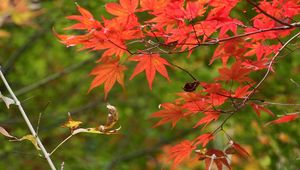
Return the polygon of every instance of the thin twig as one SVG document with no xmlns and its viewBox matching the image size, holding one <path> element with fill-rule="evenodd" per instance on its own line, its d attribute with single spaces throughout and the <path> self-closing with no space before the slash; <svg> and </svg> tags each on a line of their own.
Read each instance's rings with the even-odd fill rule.
<svg viewBox="0 0 300 170">
<path fill-rule="evenodd" d="M 190 72 L 183 68 L 171 62 L 169 62 L 170 64 L 179 69 L 187 73 L 194 81 L 198 81 Z"/>
<path fill-rule="evenodd" d="M 278 51 L 273 57 L 270 62 L 268 66 L 267 70 L 263 77 L 250 93 L 247 95 L 243 102 L 244 104 L 248 99 L 248 97 L 249 99 L 261 85 L 263 82 L 267 77 L 271 71 L 272 70 L 272 66 L 274 62 L 284 48 L 292 41 L 300 35 L 300 32 L 299 32 L 292 37 L 286 42 L 285 43 Z"/>
<path fill-rule="evenodd" d="M 16 106 L 17 105 L 19 110 L 23 117 L 31 133 L 35 138 L 38 145 L 41 149 L 41 150 L 49 165 L 52 170 L 56 170 L 56 169 L 49 155 L 41 141 L 37 135 L 37 134 L 34 129 L 30 121 L 27 116 L 27 115 L 22 106 L 20 102 L 15 95 L 7 81 L 3 74 L 0 65 L 0 76 L 5 86 L 9 92 L 11 96 L 15 102 Z"/>
<path fill-rule="evenodd" d="M 38 136 L 40 123 L 42 115 L 42 114 L 47 108 L 50 102 L 48 102 L 44 108 L 42 112 L 39 113 L 38 121 L 37 123 L 36 132 Z"/>
<path fill-rule="evenodd" d="M 247 0 L 247 2 L 254 6 L 256 8 L 262 13 L 273 20 L 283 25 L 288 26 L 293 26 L 289 24 L 284 22 L 269 14 L 265 11 L 252 1 L 251 0 Z"/>
<path fill-rule="evenodd" d="M 269 105 L 273 105 L 286 106 L 300 106 L 300 104 L 295 103 L 297 104 L 290 103 L 286 103 L 272 102 L 263 101 L 262 103 Z"/>
<path fill-rule="evenodd" d="M 75 135 L 73 134 L 70 135 L 66 138 L 53 149 L 49 154 L 50 156 L 61 146 L 68 140 Z"/>
<path fill-rule="evenodd" d="M 261 85 L 267 77 L 271 71 L 272 66 L 275 60 L 279 55 L 284 48 L 292 41 L 300 35 L 300 32 L 299 32 L 296 34 L 287 41 L 285 43 L 278 51 L 273 57 L 270 62 L 268 66 L 268 68 L 266 72 L 263 77 L 252 90 L 244 99 L 242 103 L 229 115 L 222 121 L 222 123 L 211 133 L 214 134 L 220 131 L 223 127 L 226 122 L 234 115 L 246 105 L 247 101 L 249 101 L 251 97 L 255 92 Z"/>
</svg>

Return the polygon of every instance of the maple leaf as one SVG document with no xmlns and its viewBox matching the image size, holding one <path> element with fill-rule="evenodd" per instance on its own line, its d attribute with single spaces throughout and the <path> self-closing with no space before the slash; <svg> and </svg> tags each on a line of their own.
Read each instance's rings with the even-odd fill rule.
<svg viewBox="0 0 300 170">
<path fill-rule="evenodd" d="M 210 122 L 218 120 L 218 119 L 220 115 L 220 113 L 218 112 L 212 111 L 214 112 L 205 112 L 203 113 L 207 115 L 201 119 L 194 127 L 195 128 L 203 124 L 205 124 L 203 127 L 203 128 L 207 126 Z"/>
<path fill-rule="evenodd" d="M 212 140 L 213 140 L 214 137 L 213 134 L 209 133 L 204 133 L 206 134 L 203 134 L 198 137 L 194 140 L 194 145 L 196 146 L 200 144 L 202 144 L 202 147 L 204 147 Z"/>
<path fill-rule="evenodd" d="M 108 93 L 111 89 L 115 83 L 117 81 L 124 89 L 124 73 L 123 73 L 127 68 L 123 65 L 119 64 L 118 61 L 113 61 L 111 62 L 102 64 L 93 69 L 91 73 L 90 74 L 96 76 L 91 84 L 89 91 L 96 87 L 102 85 L 104 82 L 104 88 L 105 98 L 106 98 Z"/>
<path fill-rule="evenodd" d="M 168 1 L 162 0 L 140 0 L 141 10 L 144 11 L 149 10 L 153 10 L 151 11 L 163 8 L 167 5 Z"/>
<path fill-rule="evenodd" d="M 120 4 L 116 3 L 107 3 L 105 7 L 107 12 L 108 12 L 113 15 L 121 17 L 126 17 L 134 13 L 134 12 L 138 5 L 138 0 L 120 0 Z"/>
<path fill-rule="evenodd" d="M 205 99 L 206 98 L 201 98 L 200 100 L 192 101 L 190 101 L 182 105 L 184 106 L 181 106 L 189 111 L 189 112 L 186 113 L 187 116 L 189 114 L 201 112 L 208 109 L 208 106 L 210 106 Z"/>
<path fill-rule="evenodd" d="M 196 148 L 191 141 L 185 140 L 180 143 L 170 148 L 169 153 L 170 155 L 169 160 L 173 160 L 172 168 L 174 168 L 178 166 L 183 160 L 188 159 L 189 159 L 190 155 L 195 148 L 196 150 Z"/>
<path fill-rule="evenodd" d="M 247 50 L 248 49 L 244 47 L 245 45 L 244 40 L 239 38 L 231 40 L 222 43 L 217 47 L 210 61 L 210 64 L 212 64 L 215 60 L 219 58 L 222 60 L 223 66 L 226 66 L 228 61 L 230 57 L 234 56 L 237 59 L 239 59 L 243 57 L 243 55 Z"/>
<path fill-rule="evenodd" d="M 250 105 L 254 110 L 257 114 L 259 117 L 261 115 L 261 111 L 263 111 L 267 113 L 272 116 L 274 116 L 274 114 L 270 110 L 266 108 L 261 105 L 258 105 L 254 103 L 250 103 Z"/>
<path fill-rule="evenodd" d="M 103 27 L 102 26 L 100 22 L 94 19 L 93 15 L 87 10 L 77 4 L 77 8 L 81 15 L 75 15 L 67 16 L 66 18 L 71 20 L 75 20 L 80 22 L 66 28 L 65 29 L 65 30 L 74 29 L 80 30 L 89 29 L 87 30 L 95 29 Z"/>
<path fill-rule="evenodd" d="M 150 89 L 152 89 L 152 84 L 155 77 L 156 71 L 157 71 L 164 77 L 169 80 L 168 72 L 167 71 L 165 67 L 165 65 L 171 66 L 169 62 L 163 58 L 161 58 L 159 54 L 142 54 L 131 58 L 129 59 L 132 61 L 137 61 L 139 62 L 135 68 L 134 72 L 133 73 L 130 78 L 130 80 L 132 79 L 138 74 L 145 70 L 146 74 L 146 75 Z"/>
<path fill-rule="evenodd" d="M 243 68 L 240 62 L 236 62 L 230 67 L 232 68 L 223 68 L 219 69 L 220 76 L 216 79 L 218 80 L 222 80 L 229 81 L 231 80 L 239 82 L 249 81 L 253 81 L 247 76 L 250 72 L 250 69 L 246 68 Z"/>
<path fill-rule="evenodd" d="M 251 85 L 246 85 L 242 87 L 240 87 L 240 86 L 236 89 L 234 95 L 233 93 L 233 97 L 238 98 L 242 98 L 249 94 L 250 93 L 249 88 L 251 88 Z"/>
<path fill-rule="evenodd" d="M 249 157 L 249 154 L 242 146 L 235 142 L 233 142 L 232 147 L 241 155 L 245 157 Z"/>
<path fill-rule="evenodd" d="M 249 156 L 249 154 L 242 146 L 235 142 L 231 140 L 230 143 L 230 147 L 225 150 L 225 153 L 228 154 L 232 154 L 236 152 L 240 155 L 244 157 L 244 158 L 248 158 Z"/>
<path fill-rule="evenodd" d="M 212 164 L 215 163 L 218 169 L 218 170 L 222 170 L 223 164 L 229 169 L 231 169 L 231 168 L 226 157 L 225 153 L 223 151 L 215 149 L 211 149 L 209 150 L 204 154 L 207 155 L 205 159 L 205 166 L 206 166 L 205 170 L 210 170 L 212 168 Z"/>
<path fill-rule="evenodd" d="M 294 114 L 285 115 L 277 119 L 272 121 L 265 124 L 265 126 L 272 124 L 277 124 L 286 123 L 294 120 L 298 118 L 299 117 L 299 113 L 292 113 Z"/>
<path fill-rule="evenodd" d="M 251 69 L 255 71 L 268 68 L 268 66 L 269 62 L 270 62 L 268 58 L 264 58 L 258 61 L 247 60 L 243 61 L 242 65 L 246 67 L 247 68 Z M 274 72 L 272 67 L 271 66 L 271 71 L 273 71 Z"/>
<path fill-rule="evenodd" d="M 225 103 L 225 102 L 228 98 L 228 97 L 221 94 L 211 94 L 209 95 L 210 101 L 210 103 L 214 106 L 219 106 Z"/>
<path fill-rule="evenodd" d="M 172 103 L 163 103 L 165 104 L 161 104 L 161 106 L 163 109 L 163 110 L 153 113 L 150 117 L 158 118 L 162 118 L 159 122 L 154 125 L 154 127 L 156 127 L 164 124 L 168 122 L 170 122 L 172 123 L 172 127 L 174 127 L 179 120 L 184 116 L 183 108 L 182 107 Z"/>
</svg>

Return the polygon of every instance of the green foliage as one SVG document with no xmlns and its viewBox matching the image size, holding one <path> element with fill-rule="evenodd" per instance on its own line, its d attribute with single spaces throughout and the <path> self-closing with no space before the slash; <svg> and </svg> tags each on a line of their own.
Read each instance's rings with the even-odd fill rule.
<svg viewBox="0 0 300 170">
<path fill-rule="evenodd" d="M 119 123 L 122 127 L 119 135 L 105 136 L 95 136 L 91 134 L 78 135 L 70 140 L 59 150 L 53 156 L 53 160 L 57 163 L 65 162 L 65 170 L 98 169 L 115 169 L 122 170 L 157 169 L 166 168 L 159 156 L 163 144 L 169 144 L 186 135 L 196 135 L 180 129 L 189 128 L 191 124 L 197 123 L 189 120 L 180 121 L 173 131 L 169 131 L 170 126 L 163 126 L 155 129 L 151 128 L 155 121 L 149 118 L 150 114 L 157 111 L 160 103 L 174 99 L 174 93 L 181 91 L 186 82 L 191 81 L 179 70 L 169 70 L 170 77 L 174 77 L 171 82 L 164 81 L 162 77 L 156 77 L 156 85 L 150 93 L 147 84 L 146 77 L 141 75 L 125 83 L 128 88 L 124 91 L 120 88 L 113 88 L 108 99 L 118 108 L 120 115 Z M 35 26 L 21 26 L 9 24 L 2 27 L 10 32 L 10 37 L 0 39 L 0 64 L 5 66 L 14 55 L 19 55 L 7 73 L 7 77 L 16 92 L 56 73 L 60 73 L 66 68 L 99 56 L 98 53 L 78 52 L 78 48 L 65 48 L 53 35 L 52 28 L 59 31 L 70 25 L 64 18 L 67 14 L 76 14 L 76 5 L 71 1 L 67 0 L 42 1 L 41 6 L 45 13 L 33 19 Z M 39 113 L 42 113 L 39 134 L 49 152 L 62 140 L 68 135 L 69 131 L 61 127 L 67 117 L 67 113 L 71 112 L 73 118 L 87 123 L 92 126 L 100 122 L 105 124 L 106 116 L 106 104 L 103 98 L 103 89 L 96 89 L 87 94 L 92 78 L 88 76 L 88 72 L 96 65 L 91 60 L 78 68 L 43 85 L 23 93 L 18 95 L 32 122 L 37 125 Z M 251 108 L 243 109 L 244 114 L 230 120 L 230 127 L 225 127 L 242 143 L 246 143 L 252 152 L 252 161 L 238 160 L 238 169 L 297 169 L 300 165 L 299 159 L 300 155 L 300 133 L 298 129 L 299 120 L 288 125 L 283 124 L 269 128 L 262 128 L 266 121 L 271 121 L 267 114 L 263 114 L 259 120 Z M 275 67 L 277 73 L 271 75 L 265 82 L 258 97 L 268 101 L 288 103 L 300 103 L 299 93 L 300 89 L 295 82 L 300 82 L 300 64 L 299 51 L 295 51 L 293 54 L 280 58 L 280 64 Z M 0 169 L 12 170 L 21 169 L 25 170 L 40 169 L 48 169 L 48 166 L 29 142 L 19 143 L 8 142 L 4 137 L 0 135 Z M 201 47 L 200 51 L 195 53 L 188 59 L 182 58 L 175 63 L 190 71 L 202 81 L 209 81 L 218 74 L 217 66 L 212 67 L 208 66 L 209 60 L 208 56 L 212 56 L 213 47 Z M 8 110 L 2 101 L 0 104 L 0 126 L 4 127 L 15 136 L 25 136 L 28 131 L 15 106 Z M 94 13 L 97 19 L 104 13 L 104 3 L 109 1 L 90 1 L 78 0 L 77 2 Z M 284 114 L 300 108 L 271 106 L 270 109 L 274 112 Z M 1 81 L 0 86 L 1 92 L 7 96 L 6 92 Z M 212 144 L 221 145 L 225 142 L 220 139 Z"/>
</svg>

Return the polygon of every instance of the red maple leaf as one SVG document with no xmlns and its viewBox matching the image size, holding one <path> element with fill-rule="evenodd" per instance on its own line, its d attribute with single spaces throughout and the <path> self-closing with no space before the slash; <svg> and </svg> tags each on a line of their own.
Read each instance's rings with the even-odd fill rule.
<svg viewBox="0 0 300 170">
<path fill-rule="evenodd" d="M 209 106 L 210 108 L 210 106 L 204 98 L 201 98 L 201 99 L 194 101 L 190 101 L 182 105 L 184 106 L 181 106 L 189 111 L 185 114 L 187 115 L 196 113 L 201 112 L 208 109 Z"/>
<path fill-rule="evenodd" d="M 247 68 L 243 68 L 240 62 L 236 62 L 230 67 L 232 68 L 223 68 L 219 69 L 220 76 L 216 79 L 218 80 L 222 80 L 229 81 L 231 80 L 239 82 L 249 81 L 253 81 L 247 76 L 249 74 L 251 70 Z"/>
<path fill-rule="evenodd" d="M 139 62 L 135 68 L 134 72 L 133 73 L 130 78 L 130 80 L 132 79 L 138 74 L 145 70 L 146 74 L 146 75 L 150 89 L 152 89 L 152 84 L 155 77 L 156 71 L 157 71 L 164 77 L 169 80 L 168 72 L 167 71 L 165 67 L 165 65 L 171 66 L 168 62 L 168 61 L 163 58 L 161 58 L 159 54 L 143 54 L 130 58 L 130 60 Z"/>
<path fill-rule="evenodd" d="M 201 119 L 194 127 L 195 128 L 203 124 L 205 124 L 203 127 L 203 128 L 207 126 L 210 122 L 218 120 L 218 119 L 220 115 L 220 113 L 215 111 L 211 111 L 213 112 L 205 112 L 203 113 L 207 115 Z"/>
<path fill-rule="evenodd" d="M 236 89 L 234 94 L 231 96 L 237 98 L 242 98 L 249 94 L 251 91 L 247 91 L 249 90 L 250 87 L 251 89 L 251 85 L 247 85 L 242 87 L 240 86 Z"/>
<path fill-rule="evenodd" d="M 258 105 L 254 103 L 250 103 L 250 105 L 254 110 L 257 114 L 259 117 L 261 115 L 261 111 L 263 111 L 267 113 L 272 116 L 274 116 L 274 114 L 272 113 L 273 112 L 261 105 Z"/>
<path fill-rule="evenodd" d="M 205 162 L 205 166 L 206 166 L 205 170 L 210 170 L 212 168 L 212 164 L 215 163 L 218 169 L 218 170 L 222 170 L 223 165 L 224 165 L 230 170 L 231 168 L 226 157 L 225 153 L 223 151 L 215 149 L 211 149 L 207 151 L 205 155 L 206 155 Z"/>
<path fill-rule="evenodd" d="M 96 87 L 102 85 L 104 82 L 104 88 L 105 98 L 106 98 L 108 93 L 111 89 L 115 83 L 117 81 L 124 89 L 124 73 L 123 73 L 127 68 L 123 65 L 119 64 L 118 61 L 112 61 L 114 62 L 105 63 L 100 65 L 93 69 L 90 75 L 94 75 L 96 76 L 91 84 L 89 91 Z"/>
<path fill-rule="evenodd" d="M 138 7 L 138 0 L 120 0 L 120 4 L 116 3 L 107 3 L 105 7 L 106 7 L 106 11 L 113 15 L 121 17 L 126 17 L 134 13 L 136 8 Z"/>
<path fill-rule="evenodd" d="M 163 109 L 163 110 L 153 113 L 150 117 L 158 118 L 162 118 L 159 122 L 154 125 L 154 127 L 162 125 L 166 123 L 171 122 L 172 123 L 172 127 L 174 127 L 179 120 L 184 116 L 183 108 L 175 104 L 171 103 L 163 103 L 165 104 L 161 104 L 161 106 Z"/>
<path fill-rule="evenodd" d="M 66 18 L 71 20 L 75 20 L 79 22 L 79 23 L 73 25 L 69 27 L 65 28 L 66 30 L 73 29 L 83 30 L 88 29 L 88 30 L 100 28 L 102 27 L 100 22 L 94 19 L 93 15 L 87 10 L 83 8 L 77 4 L 77 8 L 81 15 L 75 15 L 67 16 Z"/>
<path fill-rule="evenodd" d="M 225 153 L 228 154 L 238 153 L 240 155 L 245 158 L 248 158 L 249 156 L 249 154 L 242 146 L 235 142 L 231 140 L 230 143 L 230 147 L 225 150 Z"/>
<path fill-rule="evenodd" d="M 214 137 L 213 134 L 209 133 L 204 133 L 206 134 L 203 134 L 198 137 L 193 141 L 195 142 L 194 145 L 196 146 L 200 144 L 202 144 L 202 147 L 204 147 L 212 140 L 213 140 Z"/>
<path fill-rule="evenodd" d="M 192 151 L 196 149 L 196 148 L 193 144 L 193 143 L 187 140 L 185 140 L 180 143 L 172 147 L 171 148 L 169 152 L 170 155 L 169 160 L 173 160 L 173 163 L 172 168 L 174 168 L 178 166 L 182 161 L 189 158 Z"/>
<path fill-rule="evenodd" d="M 285 115 L 277 119 L 267 123 L 265 126 L 272 124 L 277 124 L 286 123 L 294 120 L 298 118 L 299 117 L 299 113 L 292 113 L 294 114 Z"/>
<path fill-rule="evenodd" d="M 241 155 L 245 157 L 248 157 L 249 155 L 249 154 L 242 146 L 237 143 L 233 142 L 232 147 Z"/>
</svg>

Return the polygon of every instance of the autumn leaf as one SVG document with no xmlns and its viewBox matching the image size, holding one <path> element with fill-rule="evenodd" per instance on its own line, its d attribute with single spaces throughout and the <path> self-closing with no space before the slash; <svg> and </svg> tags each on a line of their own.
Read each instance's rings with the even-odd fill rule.
<svg viewBox="0 0 300 170">
<path fill-rule="evenodd" d="M 231 81 L 231 80 L 239 82 L 249 81 L 253 81 L 247 76 L 250 72 L 250 69 L 246 68 L 243 68 L 240 62 L 236 62 L 230 67 L 232 68 L 226 68 L 226 67 L 219 69 L 220 76 L 216 79 L 218 80 Z"/>
<path fill-rule="evenodd" d="M 115 131 L 112 129 L 117 122 L 119 118 L 119 113 L 115 106 L 113 106 L 109 104 L 106 105 L 108 106 L 106 106 L 108 110 L 109 114 L 108 115 L 107 120 L 105 125 L 101 125 L 96 128 L 97 129 L 101 132 L 104 133 L 111 132 Z"/>
<path fill-rule="evenodd" d="M 0 133 L 5 136 L 9 138 L 18 139 L 14 136 L 13 136 L 6 131 L 6 129 L 4 129 L 4 128 L 0 126 Z"/>
<path fill-rule="evenodd" d="M 111 128 L 115 125 L 119 118 L 119 114 L 115 106 L 113 106 L 109 104 L 106 105 L 108 106 L 106 106 L 109 112 L 107 119 L 106 126 L 106 127 L 110 129 Z"/>
<path fill-rule="evenodd" d="M 165 65 L 171 66 L 169 62 L 163 58 L 161 58 L 159 54 L 143 54 L 131 58 L 130 60 L 133 61 L 137 61 L 139 62 L 135 68 L 134 72 L 133 73 L 130 78 L 130 80 L 132 79 L 138 74 L 145 70 L 146 74 L 146 75 L 150 89 L 152 89 L 152 85 L 157 71 L 164 77 L 169 80 L 169 78 L 167 70 L 166 71 Z"/>
<path fill-rule="evenodd" d="M 7 108 L 9 109 L 10 105 L 15 103 L 16 102 L 12 99 L 3 95 L 2 94 L 0 90 L 0 100 L 1 98 L 4 102 Z"/>
<path fill-rule="evenodd" d="M 203 124 L 205 124 L 203 127 L 203 128 L 207 126 L 210 122 L 218 120 L 218 119 L 220 115 L 220 113 L 215 111 L 211 111 L 213 112 L 204 112 L 204 113 L 206 116 L 201 119 L 194 127 L 195 128 Z"/>
<path fill-rule="evenodd" d="M 115 83 L 117 81 L 124 89 L 124 73 L 123 73 L 127 68 L 123 65 L 119 64 L 118 61 L 112 61 L 114 62 L 106 63 L 102 64 L 93 69 L 90 75 L 92 75 L 96 76 L 91 84 L 89 91 L 96 87 L 101 85 L 104 84 L 104 88 L 105 98 L 107 98 L 108 93 L 111 89 Z"/>
<path fill-rule="evenodd" d="M 202 147 L 205 147 L 210 141 L 214 139 L 214 138 L 213 134 L 209 133 L 204 133 L 206 134 L 203 134 L 198 137 L 194 140 L 194 145 L 196 146 L 200 144 L 202 144 Z"/>
<path fill-rule="evenodd" d="M 251 85 L 247 85 L 242 87 L 239 86 L 235 91 L 234 95 L 232 97 L 238 98 L 242 98 L 249 94 L 251 91 L 247 91 L 249 90 L 250 87 L 251 89 Z"/>
<path fill-rule="evenodd" d="M 196 90 L 200 83 L 199 81 L 194 81 L 192 82 L 188 82 L 184 85 L 183 90 L 186 92 L 192 92 Z"/>
<path fill-rule="evenodd" d="M 250 102 L 250 105 L 254 110 L 257 114 L 259 117 L 261 115 L 261 111 L 263 111 L 267 113 L 272 116 L 274 116 L 274 114 L 268 109 L 261 105 L 256 104 L 252 102 L 251 104 Z"/>
<path fill-rule="evenodd" d="M 81 30 L 88 29 L 88 30 L 100 28 L 102 27 L 100 22 L 94 19 L 93 15 L 87 10 L 77 4 L 77 8 L 81 15 L 74 15 L 68 16 L 65 18 L 72 20 L 74 20 L 80 22 L 66 28 L 64 29 L 67 30 L 73 29 L 77 30 Z"/>
<path fill-rule="evenodd" d="M 265 126 L 272 124 L 277 124 L 286 123 L 294 120 L 298 118 L 299 117 L 299 113 L 292 113 L 294 114 L 285 115 L 277 119 L 272 121 L 265 124 Z"/>
<path fill-rule="evenodd" d="M 172 168 L 176 168 L 183 160 L 188 159 L 189 159 L 191 152 L 197 148 L 192 144 L 193 143 L 187 140 L 185 140 L 180 143 L 170 148 L 169 152 L 170 158 L 169 156 L 169 160 L 173 160 Z"/>
<path fill-rule="evenodd" d="M 116 3 L 107 3 L 105 7 L 107 12 L 108 12 L 113 15 L 120 17 L 125 17 L 130 15 L 133 14 L 138 5 L 138 0 L 120 0 L 120 4 Z"/>
<path fill-rule="evenodd" d="M 231 140 L 230 143 L 230 147 L 225 150 L 225 153 L 228 154 L 232 154 L 236 152 L 240 155 L 244 157 L 244 158 L 248 158 L 249 157 L 249 153 L 239 144 Z"/>
<path fill-rule="evenodd" d="M 156 127 L 164 124 L 170 122 L 172 123 L 172 127 L 174 127 L 179 120 L 184 117 L 183 107 L 182 109 L 182 107 L 172 103 L 163 103 L 165 104 L 161 104 L 161 108 L 162 106 L 163 110 L 153 113 L 150 117 L 157 118 L 162 118 L 159 122 L 154 125 L 154 127 Z"/>
<path fill-rule="evenodd" d="M 38 145 L 38 144 L 36 139 L 37 138 L 32 135 L 26 135 L 18 139 L 9 140 L 12 141 L 16 142 L 17 141 L 18 142 L 26 140 L 30 141 L 35 147 L 37 150 L 41 150 L 39 146 Z"/>
<path fill-rule="evenodd" d="M 231 168 L 226 157 L 225 153 L 223 151 L 215 149 L 211 149 L 209 150 L 204 154 L 206 155 L 205 162 L 205 166 L 206 166 L 205 170 L 209 170 L 212 169 L 212 164 L 215 163 L 217 167 L 218 170 L 222 170 L 223 169 L 223 165 L 224 165 L 230 170 L 231 170 Z"/>
<path fill-rule="evenodd" d="M 64 123 L 62 127 L 65 127 L 70 129 L 71 130 L 71 134 L 72 133 L 74 129 L 78 128 L 79 126 L 82 122 L 81 121 L 77 121 L 73 120 L 70 113 L 68 113 L 68 118 L 67 122 Z"/>
<path fill-rule="evenodd" d="M 160 9 L 166 6 L 168 2 L 164 0 L 140 0 L 140 4 L 142 9 L 142 11 L 151 10 L 155 10 Z"/>
</svg>

